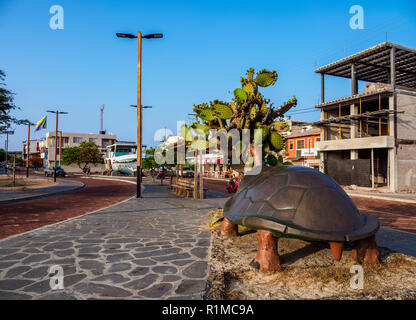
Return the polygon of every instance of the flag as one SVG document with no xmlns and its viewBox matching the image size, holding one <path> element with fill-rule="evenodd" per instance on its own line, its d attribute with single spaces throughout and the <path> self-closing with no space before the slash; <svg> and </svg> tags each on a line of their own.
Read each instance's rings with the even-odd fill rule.
<svg viewBox="0 0 416 320">
<path fill-rule="evenodd" d="M 36 125 L 35 132 L 40 130 L 42 129 L 46 129 L 47 125 L 47 116 L 44 116 Z"/>
<path fill-rule="evenodd" d="M 39 140 L 38 138 L 37 140 L 36 151 L 39 152 L 40 151 Z"/>
</svg>

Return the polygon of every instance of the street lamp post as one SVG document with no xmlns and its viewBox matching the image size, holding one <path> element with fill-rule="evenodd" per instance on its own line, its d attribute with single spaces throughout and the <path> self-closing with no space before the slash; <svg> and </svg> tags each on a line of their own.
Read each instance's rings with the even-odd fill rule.
<svg viewBox="0 0 416 320">
<path fill-rule="evenodd" d="M 29 175 L 29 171 L 30 153 L 30 126 L 34 124 L 29 121 L 26 121 L 26 123 L 28 126 L 28 131 L 26 147 L 26 152 L 27 156 L 26 161 L 26 176 L 28 179 Z"/>
<path fill-rule="evenodd" d="M 8 138 L 9 134 L 14 134 L 14 131 L 4 131 L 0 132 L 2 134 L 6 134 L 5 149 L 6 149 L 5 152 L 5 163 L 7 166 L 8 160 Z"/>
<path fill-rule="evenodd" d="M 143 35 L 140 31 L 136 37 L 134 34 L 116 33 L 116 37 L 123 38 L 133 39 L 138 38 L 138 54 L 137 77 L 137 106 L 141 106 L 141 65 L 142 53 L 141 44 L 142 38 L 148 39 L 161 38 L 163 37 L 163 34 L 153 34 Z M 141 197 L 141 187 L 142 149 L 142 108 L 137 108 L 137 186 L 136 197 L 139 198 Z"/>
<path fill-rule="evenodd" d="M 140 160 L 140 176 L 139 175 L 139 165 L 137 166 L 137 170 L 136 175 L 140 177 L 139 180 L 140 178 L 140 183 L 141 185 L 142 177 L 142 156 L 143 158 L 142 153 L 141 151 Z M 153 107 L 151 106 L 143 106 L 142 104 L 140 112 L 140 117 L 141 121 L 140 124 L 142 124 L 142 120 L 143 118 L 142 113 L 143 109 L 149 109 Z M 140 136 L 141 137 L 140 140 L 141 150 L 143 149 L 142 140 L 142 129 L 141 127 Z M 137 105 L 130 105 L 130 107 L 138 108 L 137 107 Z M 140 190 L 141 192 L 141 188 L 140 186 Z M 139 164 L 138 160 L 137 163 Z M 140 197 L 139 195 L 138 197 Z M 138 149 L 138 146 L 137 147 Z"/>
<path fill-rule="evenodd" d="M 47 112 L 56 114 L 56 122 L 55 139 L 55 144 L 54 161 L 54 182 L 56 182 L 56 178 L 57 162 L 57 149 L 58 131 L 58 115 L 61 114 L 68 114 L 68 112 L 64 112 L 56 110 L 57 111 L 53 111 L 47 110 Z"/>
</svg>

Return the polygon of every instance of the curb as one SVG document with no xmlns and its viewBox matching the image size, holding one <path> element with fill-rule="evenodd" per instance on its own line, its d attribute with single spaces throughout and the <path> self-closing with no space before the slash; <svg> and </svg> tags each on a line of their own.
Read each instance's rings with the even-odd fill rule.
<svg viewBox="0 0 416 320">
<path fill-rule="evenodd" d="M 77 182 L 80 184 L 78 186 L 74 186 L 74 188 L 68 190 L 56 191 L 48 193 L 20 198 L 14 199 L 4 200 L 0 200 L 0 205 L 2 204 L 6 204 L 10 203 L 19 202 L 37 199 L 56 195 L 74 191 L 84 188 L 86 184 L 81 182 Z"/>
<path fill-rule="evenodd" d="M 361 194 L 346 192 L 350 197 L 358 197 L 374 199 L 380 200 L 389 201 L 399 202 L 416 204 L 416 200 L 405 199 L 399 198 L 394 198 L 379 196 L 375 195 Z"/>
</svg>

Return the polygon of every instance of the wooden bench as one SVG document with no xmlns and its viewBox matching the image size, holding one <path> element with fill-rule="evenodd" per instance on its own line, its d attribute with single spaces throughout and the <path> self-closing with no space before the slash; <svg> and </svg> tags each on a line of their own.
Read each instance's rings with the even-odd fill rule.
<svg viewBox="0 0 416 320">
<path fill-rule="evenodd" d="M 194 179 L 190 179 L 178 178 L 176 182 L 177 183 L 172 184 L 171 186 L 173 193 L 178 194 L 176 195 L 191 197 L 193 196 L 194 188 Z M 207 189 L 207 187 L 203 189 L 204 195 L 204 199 Z"/>
</svg>

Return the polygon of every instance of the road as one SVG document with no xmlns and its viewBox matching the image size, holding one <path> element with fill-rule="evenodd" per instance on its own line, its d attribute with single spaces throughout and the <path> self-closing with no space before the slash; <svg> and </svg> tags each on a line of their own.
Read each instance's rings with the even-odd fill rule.
<svg viewBox="0 0 416 320">
<path fill-rule="evenodd" d="M 32 200 L 4 204 L 0 204 L 0 239 L 17 234 L 38 228 L 42 226 L 54 223 L 78 216 L 119 202 L 134 195 L 137 187 L 133 184 L 120 181 L 101 180 L 89 178 L 64 178 L 83 182 L 87 186 L 75 191 Z"/>
<path fill-rule="evenodd" d="M 403 231 L 414 233 L 416 233 L 416 204 L 387 200 L 373 199 L 356 196 L 350 196 L 362 214 L 363 213 L 368 213 L 378 216 L 381 226 Z M 227 193 L 226 188 L 227 182 L 218 180 L 204 179 L 204 187 L 214 191 Z"/>
</svg>

